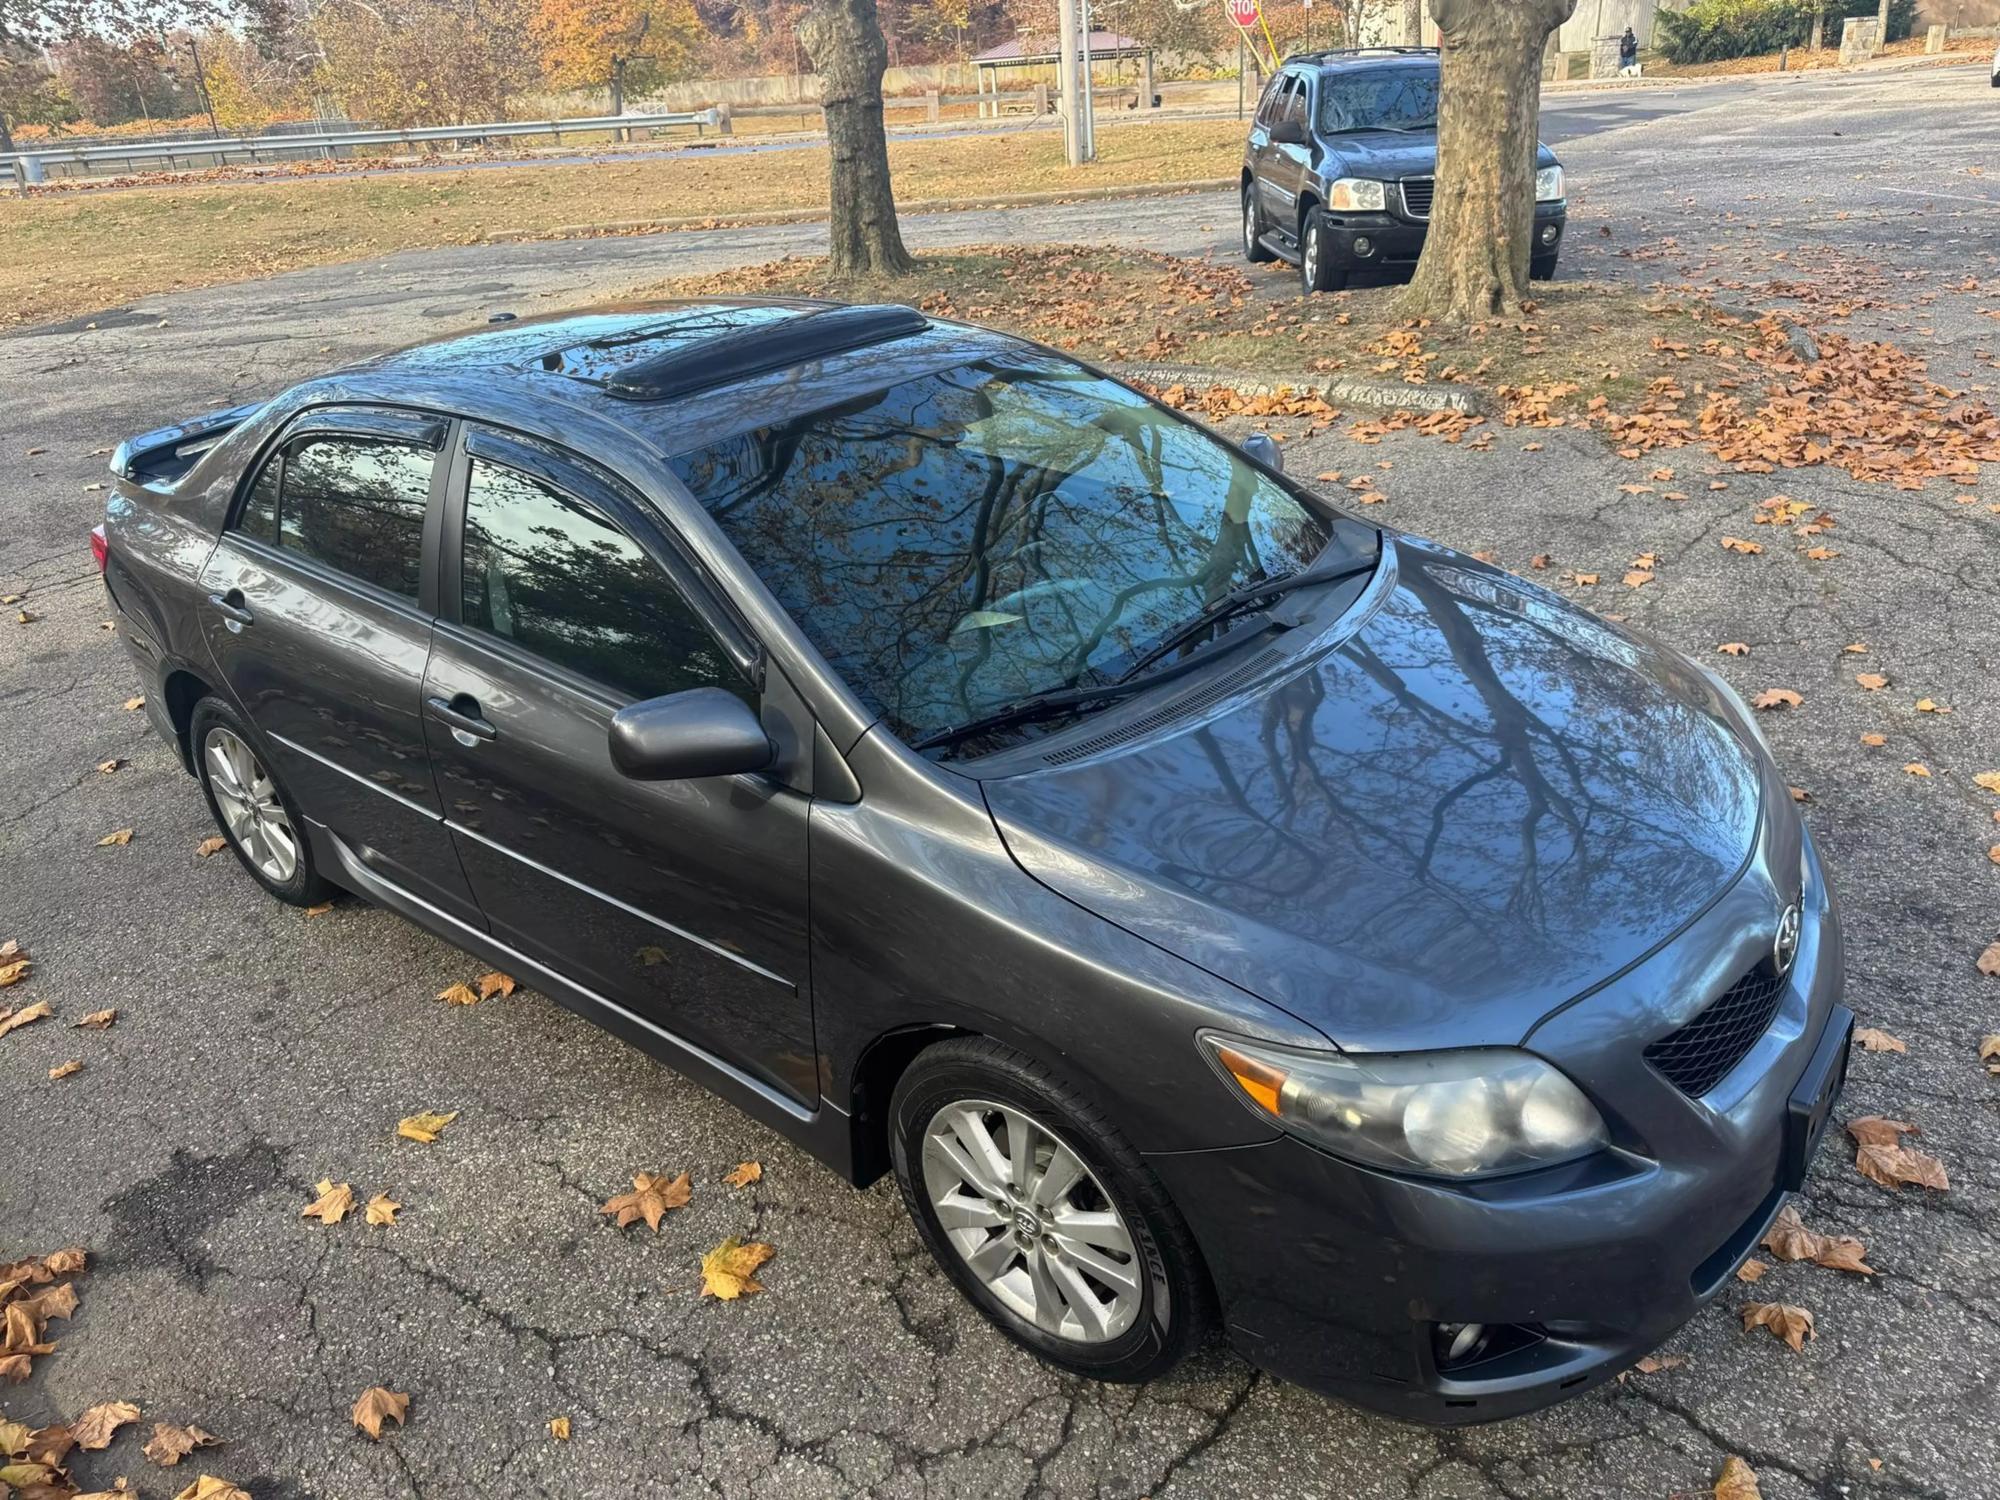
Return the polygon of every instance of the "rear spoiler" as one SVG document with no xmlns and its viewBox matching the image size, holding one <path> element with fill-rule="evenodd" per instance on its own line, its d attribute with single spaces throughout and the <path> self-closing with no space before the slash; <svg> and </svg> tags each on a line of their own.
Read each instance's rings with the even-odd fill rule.
<svg viewBox="0 0 2000 1500">
<path fill-rule="evenodd" d="M 227 409 L 215 411 L 127 439 L 116 446 L 110 461 L 110 469 L 118 477 L 153 487 L 167 487 L 185 475 L 205 452 L 260 409 L 263 403 L 251 403 Z"/>
</svg>

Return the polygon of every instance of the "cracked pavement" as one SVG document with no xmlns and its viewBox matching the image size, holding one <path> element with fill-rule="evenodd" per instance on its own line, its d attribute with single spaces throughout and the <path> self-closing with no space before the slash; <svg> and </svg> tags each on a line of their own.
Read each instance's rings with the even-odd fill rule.
<svg viewBox="0 0 2000 1500">
<path fill-rule="evenodd" d="M 1873 1112 L 1914 1121 L 1953 1175 L 1950 1194 L 1888 1193 L 1857 1176 L 1833 1137 L 1800 1206 L 1814 1228 L 1863 1236 L 1875 1278 L 1783 1264 L 1754 1294 L 1812 1308 L 1819 1332 L 1801 1355 L 1739 1327 L 1735 1285 L 1666 1347 L 1688 1361 L 1502 1426 L 1437 1434 L 1365 1416 L 1256 1373 L 1218 1344 L 1148 1388 L 1099 1387 L 1053 1373 L 988 1329 L 926 1258 L 888 1181 L 859 1194 L 736 1111 L 531 992 L 460 1009 L 431 996 L 485 966 L 353 898 L 315 919 L 265 900 L 231 859 L 193 857 L 209 826 L 198 790 L 124 700 L 134 689 L 87 551 L 105 449 L 120 437 L 427 334 L 599 297 L 667 276 L 817 250 L 819 225 L 636 238 L 449 248 L 172 296 L 0 340 L 0 591 L 24 593 L 37 623 L 0 622 L 0 939 L 19 938 L 37 966 L 9 1001 L 47 999 L 58 1015 L 0 1041 L 0 1260 L 76 1242 L 93 1251 L 79 1310 L 27 1383 L 0 1390 L 8 1415 L 41 1423 L 114 1398 L 229 1440 L 163 1472 L 139 1458 L 140 1426 L 74 1464 L 91 1487 L 122 1473 L 156 1496 L 213 1471 L 266 1500 L 479 1496 L 1300 1496 L 1462 1500 L 1705 1495 L 1728 1452 L 1752 1462 L 1769 1497 L 2000 1495 L 2000 1269 L 1994 1127 L 2000 1087 L 1975 1061 L 2000 995 L 1972 960 L 2000 931 L 1999 800 L 1970 779 L 1999 765 L 2000 474 L 1906 493 L 1822 469 L 1736 476 L 1696 447 L 1624 462 L 1590 432 L 1501 430 L 1485 455 L 1401 432 L 1364 448 L 1339 428 L 1292 444 L 1294 472 L 1376 469 L 1389 502 L 1371 515 L 1525 569 L 1534 553 L 1614 580 L 1640 551 L 1659 554 L 1654 585 L 1570 590 L 1713 663 L 1740 689 L 1795 688 L 1804 707 L 1763 719 L 1845 901 L 1852 1004 L 1910 1053 L 1856 1055 L 1844 1118 Z M 2000 180 L 1989 174 L 1999 101 L 1976 68 L 1702 86 L 1674 110 L 1593 105 L 1589 131 L 1561 141 L 1575 199 L 1566 275 L 1714 285 L 1731 305 L 1768 306 L 1773 276 L 1861 293 L 1851 330 L 1924 345 L 1937 380 L 2000 390 Z M 912 218 L 917 246 L 1015 239 L 1117 240 L 1183 254 L 1230 253 L 1235 207 L 1214 195 Z M 1779 535 L 1755 558 L 1715 545 L 1778 492 L 1833 511 L 1840 558 L 1815 565 Z M 691 1170 L 695 1197 L 654 1234 L 613 1229 L 596 1208 L 641 1169 Z M 730 1233 L 774 1243 L 763 1295 L 728 1305 L 698 1298 L 698 1255 Z M 298 1216 L 322 1176 L 403 1201 L 395 1226 L 319 1226 Z M 377 1382 L 412 1395 L 408 1425 L 371 1444 L 347 1420 L 355 1395 Z M 428 1107 L 461 1113 L 435 1146 L 396 1139 L 396 1119 Z M 1694 497 L 1679 505 L 1617 489 L 1664 463 Z M 718 1179 L 740 1159 L 762 1160 L 764 1180 L 739 1192 Z M 67 1028 L 102 1005 L 121 1010 L 108 1033 Z M 1853 672 L 1886 672 L 1890 688 L 1866 694 Z"/>
</svg>

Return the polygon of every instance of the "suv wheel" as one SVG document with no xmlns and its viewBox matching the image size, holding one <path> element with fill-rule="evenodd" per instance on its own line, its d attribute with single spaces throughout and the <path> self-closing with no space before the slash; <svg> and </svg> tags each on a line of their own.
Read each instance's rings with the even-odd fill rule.
<svg viewBox="0 0 2000 1500">
<path fill-rule="evenodd" d="M 985 1039 L 961 1039 L 930 1047 L 906 1070 L 891 1099 L 892 1162 L 909 1210 L 931 1254 L 973 1303 L 1008 1336 L 1053 1364 L 1095 1379 L 1140 1382 L 1166 1372 L 1193 1346 L 1207 1323 L 1210 1294 L 1197 1247 L 1162 1186 L 1100 1109 L 1028 1058 Z"/>
<path fill-rule="evenodd" d="M 1320 208 L 1316 204 L 1307 212 L 1300 239 L 1300 272 L 1303 292 L 1307 295 L 1323 291 L 1337 290 L 1345 286 L 1347 278 L 1345 271 L 1335 269 L 1332 264 L 1331 246 Z"/>
<path fill-rule="evenodd" d="M 328 897 L 331 888 L 314 866 L 311 849 L 295 804 L 261 760 L 248 724 L 221 700 L 207 696 L 195 706 L 188 729 L 200 780 L 215 821 L 246 870 L 274 897 L 291 905 L 310 906 Z"/>
<path fill-rule="evenodd" d="M 1242 193 L 1242 212 L 1241 219 L 1243 252 L 1247 260 L 1253 263 L 1266 263 L 1273 259 L 1273 252 L 1261 243 L 1263 228 L 1256 202 L 1255 185 L 1253 181 L 1244 186 Z"/>
</svg>

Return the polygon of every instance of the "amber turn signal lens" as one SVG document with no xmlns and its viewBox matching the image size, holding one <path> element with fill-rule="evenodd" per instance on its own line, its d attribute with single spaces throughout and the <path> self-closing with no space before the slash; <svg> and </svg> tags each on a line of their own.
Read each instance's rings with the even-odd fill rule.
<svg viewBox="0 0 2000 1500">
<path fill-rule="evenodd" d="M 1280 1114 L 1279 1097 L 1287 1076 L 1284 1072 L 1262 1061 L 1248 1057 L 1226 1046 L 1217 1046 L 1216 1055 L 1241 1088 L 1259 1105 L 1274 1116 Z"/>
</svg>

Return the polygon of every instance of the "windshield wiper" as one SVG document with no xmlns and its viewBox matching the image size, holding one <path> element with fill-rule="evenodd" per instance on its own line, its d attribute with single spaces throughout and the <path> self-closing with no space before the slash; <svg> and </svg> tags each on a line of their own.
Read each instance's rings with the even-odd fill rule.
<svg viewBox="0 0 2000 1500">
<path fill-rule="evenodd" d="M 1310 566 L 1289 574 L 1247 583 L 1225 594 L 1141 655 L 1115 682 L 1120 685 L 1131 684 L 1150 667 L 1189 641 L 1266 602 L 1299 589 L 1340 580 L 1374 571 L 1378 560 L 1372 557 L 1364 561 L 1353 560 Z"/>
</svg>

